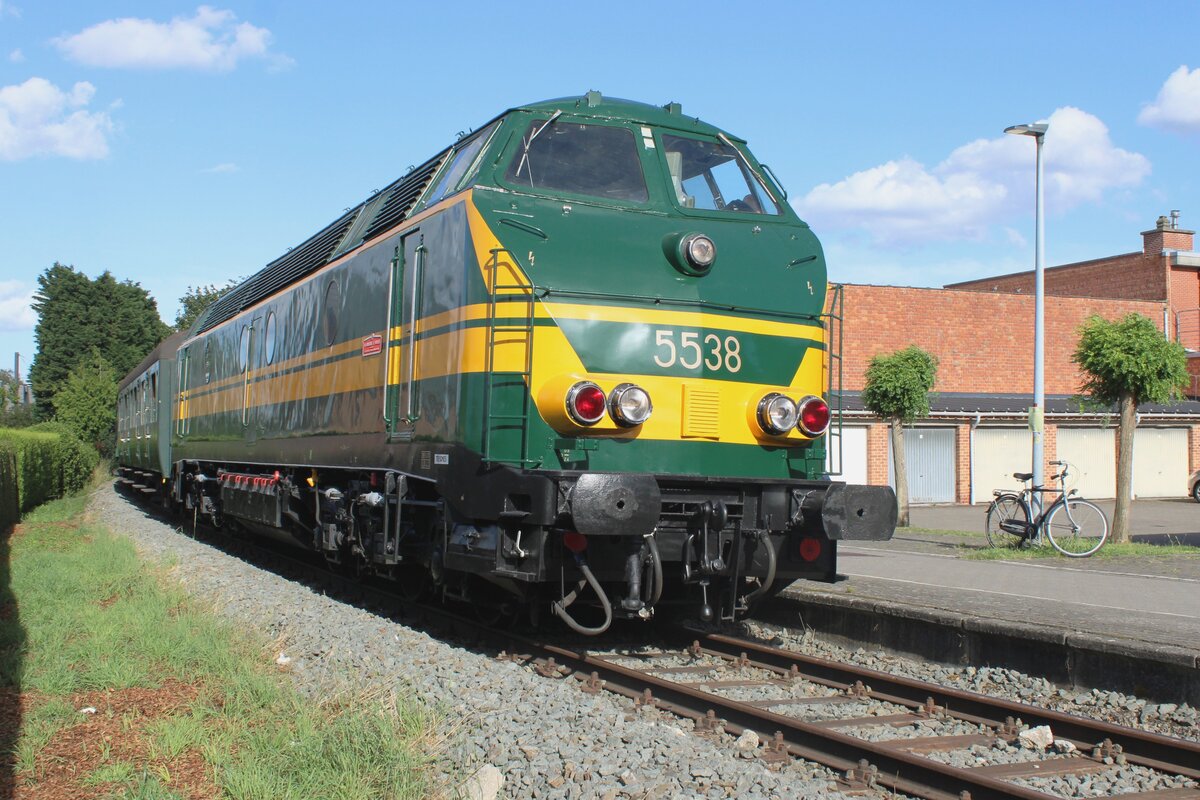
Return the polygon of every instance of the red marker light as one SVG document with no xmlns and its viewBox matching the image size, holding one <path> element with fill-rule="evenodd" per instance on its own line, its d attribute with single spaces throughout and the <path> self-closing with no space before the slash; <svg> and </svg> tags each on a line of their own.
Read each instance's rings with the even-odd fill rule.
<svg viewBox="0 0 1200 800">
<path fill-rule="evenodd" d="M 822 548 L 820 540 L 816 538 L 804 538 L 800 540 L 799 551 L 800 556 L 804 561 L 811 562 L 817 560 L 821 554 Z"/>
<path fill-rule="evenodd" d="M 831 412 L 826 402 L 817 396 L 807 396 L 800 401 L 797 427 L 805 434 L 811 436 L 819 436 L 827 430 L 831 419 Z"/>
<path fill-rule="evenodd" d="M 574 384 L 567 393 L 566 404 L 568 412 L 574 421 L 583 425 L 593 425 L 599 422 L 604 416 L 606 403 L 606 397 L 603 391 L 594 383 L 585 381 Z"/>
<path fill-rule="evenodd" d="M 573 531 L 568 531 L 563 533 L 563 543 L 566 548 L 572 552 L 578 554 L 584 552 L 587 548 L 587 539 L 583 534 Z"/>
</svg>

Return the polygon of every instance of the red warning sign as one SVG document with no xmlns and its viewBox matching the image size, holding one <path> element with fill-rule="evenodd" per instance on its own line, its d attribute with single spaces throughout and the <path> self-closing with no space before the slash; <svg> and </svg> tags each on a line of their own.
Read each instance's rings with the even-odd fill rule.
<svg viewBox="0 0 1200 800">
<path fill-rule="evenodd" d="M 376 333 L 363 337 L 361 355 L 365 357 L 376 355 L 382 351 L 383 345 L 383 338 L 381 334 Z"/>
</svg>

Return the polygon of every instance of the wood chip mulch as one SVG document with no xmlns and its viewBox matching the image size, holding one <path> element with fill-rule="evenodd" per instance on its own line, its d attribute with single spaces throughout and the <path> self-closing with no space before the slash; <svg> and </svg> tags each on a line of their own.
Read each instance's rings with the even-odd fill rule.
<svg viewBox="0 0 1200 800">
<path fill-rule="evenodd" d="M 138 773 L 144 770 L 172 791 L 189 800 L 216 800 L 221 794 L 213 779 L 210 769 L 197 750 L 190 750 L 171 760 L 151 757 L 149 723 L 185 713 L 200 693 L 200 686 L 167 680 L 161 687 L 153 689 L 141 688 L 74 694 L 69 701 L 74 709 L 95 708 L 95 714 L 80 714 L 80 722 L 58 731 L 39 754 L 33 770 L 13 775 L 14 764 L 0 762 L 0 800 L 87 800 L 119 792 L 120 784 L 90 784 L 83 782 L 101 766 L 118 762 L 130 763 Z M 24 692 L 15 703 L 12 691 L 0 690 L 0 730 L 15 724 L 36 705 L 46 701 L 46 697 Z"/>
</svg>

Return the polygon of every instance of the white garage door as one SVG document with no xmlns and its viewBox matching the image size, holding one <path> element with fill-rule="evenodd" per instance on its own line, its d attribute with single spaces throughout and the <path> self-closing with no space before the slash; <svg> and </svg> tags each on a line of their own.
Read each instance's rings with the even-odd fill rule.
<svg viewBox="0 0 1200 800">
<path fill-rule="evenodd" d="M 867 427 L 842 427 L 840 475 L 833 473 L 833 479 L 843 481 L 849 484 L 867 484 Z M 831 437 L 828 446 L 826 467 L 832 474 L 839 466 L 837 448 L 837 438 Z"/>
<path fill-rule="evenodd" d="M 1186 495 L 1187 481 L 1189 474 L 1188 464 L 1187 430 L 1183 428 L 1137 428 L 1135 432 L 1132 488 L 1134 497 L 1173 497 Z"/>
<path fill-rule="evenodd" d="M 1059 427 L 1057 433 L 1057 447 L 1058 459 L 1069 463 L 1067 483 L 1068 488 L 1075 488 L 1085 498 L 1111 498 L 1115 496 L 1115 430 L 1111 428 L 1075 428 Z"/>
<path fill-rule="evenodd" d="M 1026 428 L 986 428 L 981 427 L 973 431 L 972 488 L 974 502 L 990 502 L 994 489 L 1018 489 L 1021 485 L 1011 476 L 1015 472 L 1030 472 L 1032 463 L 1032 433 Z"/>
</svg>

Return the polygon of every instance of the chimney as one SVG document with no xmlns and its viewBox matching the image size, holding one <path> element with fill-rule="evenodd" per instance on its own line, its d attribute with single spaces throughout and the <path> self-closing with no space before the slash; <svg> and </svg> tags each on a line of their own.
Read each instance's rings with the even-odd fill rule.
<svg viewBox="0 0 1200 800">
<path fill-rule="evenodd" d="M 1149 255 L 1158 255 L 1166 251 L 1178 251 L 1191 252 L 1194 247 L 1194 231 L 1178 228 L 1179 210 L 1172 210 L 1170 217 L 1164 215 L 1158 218 L 1154 229 L 1142 232 L 1144 243 L 1144 254 Z"/>
</svg>

